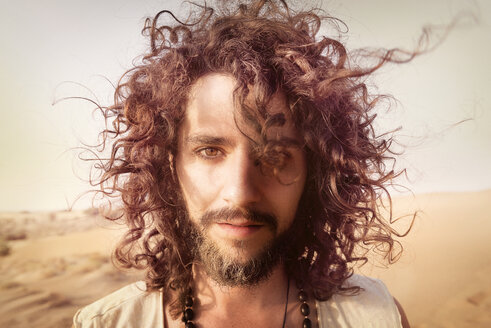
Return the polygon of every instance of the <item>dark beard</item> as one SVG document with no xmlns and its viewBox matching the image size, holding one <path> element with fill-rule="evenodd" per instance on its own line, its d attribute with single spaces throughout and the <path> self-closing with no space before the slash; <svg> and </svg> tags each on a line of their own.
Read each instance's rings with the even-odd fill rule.
<svg viewBox="0 0 491 328">
<path fill-rule="evenodd" d="M 275 217 L 268 214 L 262 213 L 255 211 L 244 211 L 225 209 L 215 211 L 206 212 L 199 221 L 200 225 L 193 223 L 191 225 L 191 230 L 195 260 L 202 264 L 208 276 L 221 285 L 230 287 L 247 286 L 252 286 L 268 278 L 276 266 L 284 261 L 284 257 L 287 252 L 288 241 L 291 234 L 290 230 L 286 231 L 264 246 L 257 256 L 244 262 L 234 259 L 227 255 L 223 254 L 223 252 L 216 243 L 206 236 L 206 229 L 214 222 L 220 220 L 233 221 L 234 218 L 240 215 L 253 222 L 265 224 L 266 228 L 270 228 L 274 234 L 277 229 L 277 221 Z M 242 248 L 247 247 L 247 242 L 242 242 L 238 241 L 234 246 L 239 253 Z"/>
</svg>

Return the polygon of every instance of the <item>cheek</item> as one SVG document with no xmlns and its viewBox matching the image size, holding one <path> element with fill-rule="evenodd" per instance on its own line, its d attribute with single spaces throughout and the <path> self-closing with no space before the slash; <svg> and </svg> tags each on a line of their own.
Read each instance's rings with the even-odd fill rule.
<svg viewBox="0 0 491 328">
<path fill-rule="evenodd" d="M 295 217 L 299 202 L 303 192 L 305 181 L 305 179 L 303 179 L 290 186 L 282 186 L 282 188 L 272 193 L 277 211 L 278 215 L 279 223 L 284 228 L 280 230 L 286 230 L 292 223 Z"/>
<path fill-rule="evenodd" d="M 212 174 L 203 170 L 200 166 L 199 169 L 196 164 L 190 163 L 191 164 L 182 165 L 182 161 L 178 159 L 176 162 L 176 171 L 180 186 L 189 212 L 192 217 L 199 216 L 205 211 L 213 200 L 216 193 L 216 183 L 214 183 Z"/>
</svg>

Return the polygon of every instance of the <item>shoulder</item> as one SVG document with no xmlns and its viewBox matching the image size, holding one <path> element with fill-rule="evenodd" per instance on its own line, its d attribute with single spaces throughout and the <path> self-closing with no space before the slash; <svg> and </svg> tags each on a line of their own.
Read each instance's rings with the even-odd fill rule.
<svg viewBox="0 0 491 328">
<path fill-rule="evenodd" d="M 393 298 L 385 284 L 381 280 L 365 276 L 355 274 L 347 280 L 345 285 L 348 287 L 354 286 L 358 286 L 362 289 L 359 294 L 352 296 L 343 296 L 337 295 L 340 301 L 350 301 L 363 302 L 367 301 L 372 304 L 376 306 L 383 305 L 395 305 Z"/>
<path fill-rule="evenodd" d="M 146 287 L 144 282 L 140 281 L 126 286 L 110 294 L 79 310 L 75 315 L 73 321 L 73 327 L 78 328 L 92 328 L 105 327 L 109 328 L 132 327 L 142 328 L 160 326 L 162 325 L 162 297 L 160 292 L 147 292 Z"/>
<path fill-rule="evenodd" d="M 401 320 L 399 312 L 392 296 L 383 282 L 377 279 L 359 275 L 354 275 L 345 282 L 345 287 L 356 286 L 361 287 L 360 293 L 353 295 L 334 295 L 330 300 L 318 303 L 319 317 L 319 321 L 322 322 L 321 327 L 401 327 Z"/>
</svg>

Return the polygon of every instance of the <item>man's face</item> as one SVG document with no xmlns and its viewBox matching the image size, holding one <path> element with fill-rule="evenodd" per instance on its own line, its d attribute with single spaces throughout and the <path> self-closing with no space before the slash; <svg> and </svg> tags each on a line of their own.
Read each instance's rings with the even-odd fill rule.
<svg viewBox="0 0 491 328">
<path fill-rule="evenodd" d="M 229 75 L 210 73 L 197 80 L 192 87 L 185 110 L 185 117 L 179 131 L 176 170 L 188 213 L 191 220 L 201 232 L 205 243 L 213 245 L 213 251 L 226 260 L 240 264 L 244 264 L 265 252 L 292 224 L 304 186 L 307 172 L 305 155 L 301 148 L 292 146 L 284 149 L 284 162 L 277 175 L 265 174 L 264 166 L 258 165 L 254 143 L 251 139 L 259 140 L 259 135 L 240 118 L 239 110 L 234 107 L 233 94 L 235 79 Z M 300 140 L 288 114 L 286 99 L 280 94 L 276 94 L 268 104 L 267 109 L 270 114 L 281 113 L 285 114 L 286 122 L 283 126 L 268 129 L 267 139 L 291 142 Z M 287 182 L 281 180 L 282 176 L 290 177 Z"/>
</svg>

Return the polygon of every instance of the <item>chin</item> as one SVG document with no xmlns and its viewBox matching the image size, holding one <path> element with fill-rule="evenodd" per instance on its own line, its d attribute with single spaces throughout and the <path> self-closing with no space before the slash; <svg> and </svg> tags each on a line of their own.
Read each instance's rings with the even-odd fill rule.
<svg viewBox="0 0 491 328">
<path fill-rule="evenodd" d="M 273 242 L 259 249 L 257 247 L 250 249 L 246 242 L 240 241 L 233 242 L 234 245 L 218 243 L 208 240 L 204 240 L 199 246 L 199 260 L 207 272 L 208 276 L 221 285 L 234 287 L 235 286 L 249 286 L 257 284 L 270 276 L 271 272 L 281 262 L 282 256 Z"/>
</svg>

